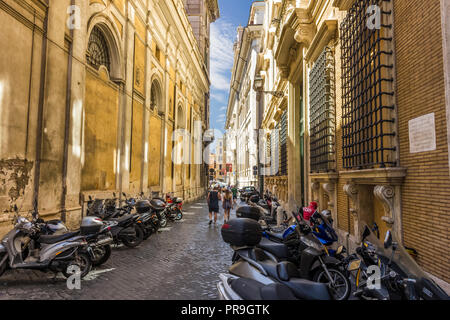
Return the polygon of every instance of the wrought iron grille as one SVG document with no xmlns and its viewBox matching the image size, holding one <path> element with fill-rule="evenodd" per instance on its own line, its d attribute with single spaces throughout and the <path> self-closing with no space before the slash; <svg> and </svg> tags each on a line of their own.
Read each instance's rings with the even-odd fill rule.
<svg viewBox="0 0 450 320">
<path fill-rule="evenodd" d="M 278 175 L 279 173 L 279 158 L 280 160 L 279 151 L 279 132 L 278 125 L 273 131 L 272 129 L 271 138 L 271 154 L 270 152 L 271 158 L 271 175 Z"/>
<path fill-rule="evenodd" d="M 342 57 L 342 91 L 343 113 L 342 117 L 343 161 L 344 168 L 351 168 L 360 169 L 391 166 L 395 166 L 394 155 L 395 147 L 393 141 L 395 134 L 393 110 L 396 108 L 394 102 L 392 48 L 392 25 L 389 21 L 392 13 L 392 4 L 390 0 L 357 0 L 340 26 Z M 368 6 L 378 6 L 374 8 L 381 8 L 380 13 L 382 23 L 380 28 L 368 28 L 368 22 L 374 14 Z"/>
<path fill-rule="evenodd" d="M 98 70 L 102 65 L 106 67 L 109 72 L 111 66 L 109 50 L 105 37 L 102 31 L 96 25 L 92 31 L 89 40 L 87 54 L 87 62 L 96 69 Z"/>
<path fill-rule="evenodd" d="M 287 127 L 288 129 L 287 122 L 287 110 L 285 110 L 283 114 L 279 123 L 279 130 L 280 159 L 280 168 L 279 173 L 282 177 L 283 176 L 287 175 L 288 171 L 287 160 Z"/>
<path fill-rule="evenodd" d="M 334 149 L 335 141 L 335 66 L 334 55 L 331 49 L 327 47 L 318 58 L 310 72 L 310 80 L 309 84 L 310 88 L 310 166 L 312 172 L 327 172 L 335 170 L 335 153 Z"/>
</svg>

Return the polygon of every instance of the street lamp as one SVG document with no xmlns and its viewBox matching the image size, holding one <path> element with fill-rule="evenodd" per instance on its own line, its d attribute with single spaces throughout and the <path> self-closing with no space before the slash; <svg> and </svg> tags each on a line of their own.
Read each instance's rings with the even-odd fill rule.
<svg viewBox="0 0 450 320">
<path fill-rule="evenodd" d="M 254 89 L 257 93 L 270 94 L 278 98 L 280 98 L 284 97 L 284 92 L 282 91 L 264 91 L 263 89 L 264 83 L 264 79 L 259 75 L 257 75 L 254 80 Z"/>
</svg>

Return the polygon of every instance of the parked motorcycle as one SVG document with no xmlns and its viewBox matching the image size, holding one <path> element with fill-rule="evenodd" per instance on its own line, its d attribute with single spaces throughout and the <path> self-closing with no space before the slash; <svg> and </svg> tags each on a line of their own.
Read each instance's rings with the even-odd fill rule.
<svg viewBox="0 0 450 320">
<path fill-rule="evenodd" d="M 317 239 L 323 244 L 327 254 L 338 259 L 339 260 L 343 261 L 345 258 L 344 254 L 348 251 L 344 246 L 340 246 L 334 249 L 332 247 L 339 241 L 338 236 L 332 225 L 333 221 L 331 217 L 331 211 L 325 210 L 320 213 L 317 211 L 311 216 L 310 221 L 311 228 L 312 232 Z M 283 242 L 290 235 L 294 233 L 296 228 L 296 224 L 290 226 L 284 231 L 282 235 L 270 232 L 271 231 L 266 232 L 265 236 L 271 240 L 277 242 Z M 301 208 L 299 212 L 302 212 Z"/>
<path fill-rule="evenodd" d="M 165 200 L 160 197 L 154 197 L 151 199 L 158 202 L 153 204 L 162 208 L 164 202 L 164 206 L 167 209 L 162 212 L 166 218 L 167 219 L 171 221 L 178 221 L 182 219 L 183 217 L 182 207 L 183 205 L 183 199 L 177 197 L 173 197 L 169 195 L 171 194 L 166 194 L 166 198 Z"/>
<path fill-rule="evenodd" d="M 105 263 L 110 257 L 112 252 L 111 247 L 111 243 L 113 243 L 113 239 L 110 231 L 112 224 L 107 222 L 103 222 L 99 217 L 97 220 L 91 223 L 102 223 L 101 229 L 96 233 L 94 229 L 90 234 L 84 234 L 85 236 L 92 254 L 91 258 L 93 267 L 99 266 Z M 62 221 L 58 220 L 44 221 L 41 219 L 36 220 L 40 225 L 41 235 L 53 235 L 55 236 L 67 234 L 69 231 Z M 82 234 L 81 229 L 74 231 Z M 85 225 L 87 222 L 85 219 Z"/>
<path fill-rule="evenodd" d="M 229 274 L 219 274 L 220 282 L 217 284 L 220 300 L 249 300 L 253 301 L 258 300 L 298 300 L 289 288 L 283 284 L 274 282 L 269 284 L 264 284 L 253 279 L 243 278 Z"/>
<path fill-rule="evenodd" d="M 14 221 L 15 227 L 2 239 L 0 246 L 0 275 L 2 275 L 7 268 L 14 269 L 31 269 L 45 271 L 62 272 L 66 278 L 71 276 L 70 269 L 71 266 L 77 266 L 80 270 L 80 275 L 82 279 L 90 272 L 92 265 L 88 243 L 85 236 L 81 235 L 77 232 L 54 236 L 49 236 L 41 235 L 41 230 L 39 225 L 35 220 L 31 221 L 18 215 L 17 206 Z M 82 223 L 82 233 L 88 233 L 90 226 L 87 229 Z M 85 219 L 84 223 L 88 223 Z"/>
<path fill-rule="evenodd" d="M 362 228 L 363 232 L 361 246 L 357 248 L 356 254 L 352 255 L 353 259 L 349 262 L 348 269 L 351 272 L 356 272 L 356 285 L 357 289 L 354 295 L 363 299 L 374 300 L 450 300 L 450 297 L 427 275 L 423 271 L 412 258 L 398 241 L 397 235 L 392 231 L 388 231 L 385 238 L 384 243 L 379 240 L 372 229 L 368 227 L 367 223 L 363 223 Z M 380 270 L 379 281 L 379 287 L 372 285 L 372 280 L 376 280 L 377 277 L 368 278 L 374 274 L 369 274 L 368 269 L 371 266 L 376 266 L 376 269 Z"/>
<path fill-rule="evenodd" d="M 152 206 L 149 200 L 141 199 L 136 204 L 136 210 L 140 217 L 141 225 L 144 231 L 144 240 L 147 240 L 150 236 L 158 231 L 161 227 L 161 222 L 157 215 L 155 210 L 153 210 Z"/>
<path fill-rule="evenodd" d="M 305 279 L 301 279 L 298 271 L 295 265 L 286 261 L 280 262 L 271 255 L 256 246 L 261 240 L 261 226 L 254 220 L 246 218 L 240 218 L 238 219 L 232 219 L 222 226 L 222 234 L 223 240 L 231 246 L 234 251 L 233 264 L 229 269 L 230 275 L 226 274 L 221 274 L 218 286 L 219 293 L 222 298 L 230 300 L 242 298 L 252 299 L 265 298 L 269 296 L 273 299 L 293 299 L 292 294 L 296 299 L 309 300 L 330 300 L 332 297 L 326 284 L 314 282 Z"/>
<path fill-rule="evenodd" d="M 96 216 L 108 222 L 113 222 L 109 226 L 115 244 L 123 243 L 126 246 L 132 248 L 137 247 L 144 239 L 144 231 L 141 225 L 140 216 L 139 214 L 125 214 L 120 217 L 120 213 L 124 211 L 119 208 L 112 208 L 112 204 L 109 204 L 106 208 L 96 205 L 97 201 L 93 201 L 90 197 L 88 204 L 88 215 Z"/>
<path fill-rule="evenodd" d="M 342 271 L 343 267 L 341 261 L 329 255 L 327 249 L 317 238 L 313 233 L 310 225 L 297 214 L 293 213 L 294 218 L 298 219 L 295 228 L 295 232 L 290 234 L 280 242 L 271 241 L 264 237 L 257 246 L 278 261 L 288 261 L 293 263 L 298 267 L 300 278 L 307 279 L 317 282 L 326 283 L 330 289 L 334 299 L 339 300 L 343 300 L 348 299 L 351 291 L 351 285 L 349 279 Z"/>
</svg>

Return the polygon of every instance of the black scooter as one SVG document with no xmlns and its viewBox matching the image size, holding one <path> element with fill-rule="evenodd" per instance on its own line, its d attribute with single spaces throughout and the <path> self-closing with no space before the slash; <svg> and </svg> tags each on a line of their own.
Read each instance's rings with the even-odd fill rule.
<svg viewBox="0 0 450 320">
<path fill-rule="evenodd" d="M 119 212 L 124 211 L 119 208 L 118 210 L 111 210 L 113 209 L 111 205 L 106 208 L 98 204 L 98 201 L 93 201 L 91 197 L 89 197 L 88 208 L 88 215 L 97 216 L 109 223 L 110 231 L 113 237 L 115 245 L 122 243 L 126 246 L 132 248 L 136 247 L 141 244 L 144 239 L 144 231 L 141 225 L 140 216 L 139 214 L 127 214 L 120 216 Z"/>
<path fill-rule="evenodd" d="M 351 285 L 349 279 L 342 273 L 341 268 L 342 262 L 335 258 L 328 255 L 321 242 L 313 235 L 311 227 L 298 214 L 292 213 L 297 222 L 296 232 L 292 234 L 282 243 L 271 241 L 264 237 L 257 247 L 264 250 L 265 254 L 278 261 L 287 261 L 293 263 L 297 266 L 299 272 L 299 276 L 304 279 L 308 279 L 317 282 L 326 283 L 330 289 L 332 295 L 335 300 L 347 300 L 351 292 Z"/>
</svg>

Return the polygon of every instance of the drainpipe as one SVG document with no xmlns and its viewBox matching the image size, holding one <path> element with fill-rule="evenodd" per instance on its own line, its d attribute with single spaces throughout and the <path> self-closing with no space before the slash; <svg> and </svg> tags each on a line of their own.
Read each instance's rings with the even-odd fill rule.
<svg viewBox="0 0 450 320">
<path fill-rule="evenodd" d="M 48 17 L 49 5 L 48 0 L 45 1 L 46 6 L 47 6 L 43 25 L 43 29 L 41 59 L 40 86 L 39 91 L 38 114 L 36 134 L 36 155 L 35 153 L 36 162 L 34 178 L 34 186 L 33 203 L 34 213 L 38 212 L 39 191 L 40 173 L 41 158 L 42 146 L 43 124 L 44 103 L 45 97 L 46 70 L 47 68 L 47 55 Z"/>
<path fill-rule="evenodd" d="M 70 124 L 71 105 L 72 91 L 71 85 L 72 81 L 73 51 L 74 31 L 71 27 L 70 32 L 71 41 L 69 45 L 68 61 L 67 74 L 67 86 L 66 88 L 67 92 L 66 96 L 65 117 L 64 149 L 63 158 L 62 185 L 61 212 L 61 218 L 63 222 L 66 222 L 66 216 L 67 212 L 66 208 L 67 186 L 68 159 L 69 146 Z M 75 0 L 71 0 L 71 6 L 73 7 L 75 4 Z"/>
</svg>

